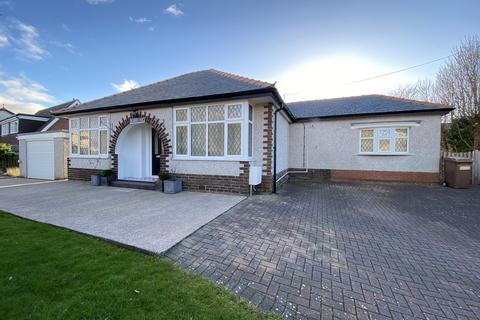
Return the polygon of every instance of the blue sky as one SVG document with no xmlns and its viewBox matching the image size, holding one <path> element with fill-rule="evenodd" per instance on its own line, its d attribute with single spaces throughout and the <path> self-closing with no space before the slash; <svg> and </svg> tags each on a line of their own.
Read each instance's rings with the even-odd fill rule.
<svg viewBox="0 0 480 320">
<path fill-rule="evenodd" d="M 480 3 L 476 0 L 440 1 L 420 0 L 342 1 L 250 1 L 217 1 L 185 0 L 181 2 L 158 0 L 0 0 L 0 103 L 13 110 L 25 112 L 74 98 L 84 101 L 101 97 L 138 84 L 143 85 L 183 73 L 209 68 L 214 68 L 258 79 L 275 82 L 287 101 L 371 93 L 387 93 L 399 84 L 434 76 L 442 61 L 393 76 L 353 85 L 345 83 L 406 67 L 449 55 L 453 47 L 461 42 L 464 37 L 480 32 L 480 20 L 476 15 L 480 10 Z"/>
</svg>

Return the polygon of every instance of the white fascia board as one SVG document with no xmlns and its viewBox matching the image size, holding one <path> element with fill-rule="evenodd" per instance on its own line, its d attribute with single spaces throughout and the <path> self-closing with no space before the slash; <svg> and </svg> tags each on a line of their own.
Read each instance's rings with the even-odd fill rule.
<svg viewBox="0 0 480 320">
<path fill-rule="evenodd" d="M 59 121 L 59 118 L 54 118 L 46 127 L 41 130 L 41 132 L 45 132 L 49 130 L 55 123 Z"/>
<path fill-rule="evenodd" d="M 23 115 L 19 115 L 18 118 L 21 119 L 29 120 L 42 121 L 44 122 L 49 120 L 52 117 L 45 117 L 35 116 Z"/>
<path fill-rule="evenodd" d="M 64 131 L 52 131 L 50 132 L 41 132 L 31 133 L 19 134 L 17 137 L 18 140 L 44 140 L 58 138 L 68 138 L 68 132 Z"/>
</svg>

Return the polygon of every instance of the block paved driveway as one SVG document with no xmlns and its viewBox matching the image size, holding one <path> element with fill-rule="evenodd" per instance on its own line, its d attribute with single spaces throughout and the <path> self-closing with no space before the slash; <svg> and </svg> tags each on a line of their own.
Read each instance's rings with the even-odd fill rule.
<svg viewBox="0 0 480 320">
<path fill-rule="evenodd" d="M 183 267 L 205 276 L 264 309 L 281 315 L 285 318 L 342 319 L 480 319 L 480 187 L 464 190 L 408 185 L 327 183 L 312 185 L 289 184 L 277 195 L 256 196 L 246 200 L 200 229 L 168 251 L 166 255 Z"/>
</svg>

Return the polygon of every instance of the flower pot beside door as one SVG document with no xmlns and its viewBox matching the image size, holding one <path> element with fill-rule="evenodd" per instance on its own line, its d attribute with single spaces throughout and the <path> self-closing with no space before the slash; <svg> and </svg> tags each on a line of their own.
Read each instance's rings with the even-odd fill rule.
<svg viewBox="0 0 480 320">
<path fill-rule="evenodd" d="M 100 174 L 95 174 L 91 175 L 91 185 L 96 186 L 100 186 L 101 184 L 101 178 Z"/>
<path fill-rule="evenodd" d="M 180 179 L 168 179 L 163 181 L 163 192 L 169 194 L 173 194 L 178 193 L 182 191 L 182 180 Z"/>
</svg>

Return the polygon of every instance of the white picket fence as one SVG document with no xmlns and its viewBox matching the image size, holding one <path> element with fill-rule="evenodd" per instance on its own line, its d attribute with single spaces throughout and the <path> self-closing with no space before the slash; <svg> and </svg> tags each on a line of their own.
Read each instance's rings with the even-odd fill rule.
<svg viewBox="0 0 480 320">
<path fill-rule="evenodd" d="M 442 158 L 443 156 L 442 162 L 443 164 L 443 159 L 447 157 L 454 157 L 471 159 L 472 161 L 472 183 L 475 184 L 480 184 L 480 150 L 475 150 L 473 151 L 456 153 L 452 152 L 442 152 Z"/>
</svg>

